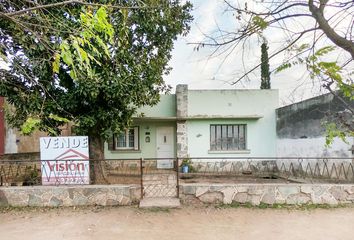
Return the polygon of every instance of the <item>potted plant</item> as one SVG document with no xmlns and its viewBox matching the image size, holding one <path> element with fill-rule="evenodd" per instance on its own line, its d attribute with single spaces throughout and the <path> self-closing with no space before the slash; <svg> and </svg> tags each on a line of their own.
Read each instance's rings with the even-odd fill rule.
<svg viewBox="0 0 354 240">
<path fill-rule="evenodd" d="M 181 166 L 181 172 L 184 173 L 189 173 L 194 171 L 194 169 L 192 165 L 192 162 L 190 158 L 186 158 L 184 159 L 183 160 Z"/>
</svg>

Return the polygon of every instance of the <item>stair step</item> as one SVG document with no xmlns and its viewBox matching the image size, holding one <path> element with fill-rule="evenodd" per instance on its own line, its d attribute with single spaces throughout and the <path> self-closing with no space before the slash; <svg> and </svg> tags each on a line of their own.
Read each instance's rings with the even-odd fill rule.
<svg viewBox="0 0 354 240">
<path fill-rule="evenodd" d="M 161 208 L 178 208 L 181 206 L 179 198 L 158 197 L 157 197 L 146 197 L 141 200 L 139 206 L 141 208 L 152 208 L 156 207 Z"/>
</svg>

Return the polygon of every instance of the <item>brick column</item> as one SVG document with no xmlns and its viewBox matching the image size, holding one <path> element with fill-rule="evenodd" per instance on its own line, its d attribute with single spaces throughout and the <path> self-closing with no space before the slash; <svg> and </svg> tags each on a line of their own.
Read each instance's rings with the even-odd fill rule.
<svg viewBox="0 0 354 240">
<path fill-rule="evenodd" d="M 176 89 L 176 93 L 177 115 L 177 157 L 180 158 L 184 158 L 188 156 L 188 141 L 187 128 L 187 124 L 186 120 L 182 119 L 188 116 L 188 85 L 177 85 Z"/>
</svg>

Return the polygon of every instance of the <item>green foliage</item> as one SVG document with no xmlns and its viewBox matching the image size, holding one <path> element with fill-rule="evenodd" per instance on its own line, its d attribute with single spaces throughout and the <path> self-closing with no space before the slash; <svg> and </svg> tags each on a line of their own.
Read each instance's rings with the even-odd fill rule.
<svg viewBox="0 0 354 240">
<path fill-rule="evenodd" d="M 309 57 L 305 58 L 305 62 L 308 69 L 309 69 L 311 78 L 315 78 L 315 77 L 323 74 L 327 76 L 339 84 L 342 82 L 341 69 L 342 68 L 338 66 L 336 62 L 325 62 L 320 60 L 320 56 L 321 57 L 329 53 L 334 50 L 335 50 L 335 47 L 331 46 L 327 46 L 318 50 L 312 55 Z"/>
<path fill-rule="evenodd" d="M 262 17 L 258 16 L 254 16 L 252 19 L 252 23 L 256 26 L 260 28 L 262 30 L 266 29 L 268 26 L 268 22 L 263 19 Z"/>
<path fill-rule="evenodd" d="M 278 73 L 288 69 L 292 67 L 292 64 L 288 62 L 281 64 L 280 66 L 275 69 L 275 73 Z"/>
<path fill-rule="evenodd" d="M 263 43 L 261 46 L 261 87 L 259 88 L 264 89 L 269 89 L 271 88 L 270 79 L 269 64 L 268 51 L 268 47 L 266 43 Z"/>
<path fill-rule="evenodd" d="M 193 165 L 192 160 L 190 158 L 186 158 L 182 160 L 181 167 L 185 166 L 189 166 L 188 167 L 189 174 L 190 173 L 196 172 L 196 170 Z"/>
<path fill-rule="evenodd" d="M 59 73 L 59 67 L 60 57 L 67 66 L 70 67 L 70 76 L 76 81 L 79 73 L 80 76 L 87 76 L 91 78 L 94 76 L 94 70 L 91 66 L 91 62 L 92 62 L 100 66 L 101 64 L 98 59 L 104 54 L 109 58 L 110 56 L 109 49 L 109 45 L 113 43 L 114 30 L 112 25 L 109 22 L 107 11 L 105 7 L 101 7 L 93 14 L 89 11 L 81 12 L 79 24 L 80 22 L 81 27 L 79 31 L 76 35 L 71 35 L 60 43 L 60 54 L 56 52 L 54 56 L 53 71 L 55 73 Z"/>
<path fill-rule="evenodd" d="M 332 143 L 335 137 L 338 137 L 343 141 L 347 143 L 346 138 L 346 134 L 338 129 L 335 123 L 330 123 L 326 125 L 326 146 L 329 147 Z"/>
<path fill-rule="evenodd" d="M 170 69 L 168 65 L 173 47 L 173 42 L 179 35 L 188 33 L 191 18 L 191 3 L 180 4 L 177 0 L 143 1 L 145 8 L 125 9 L 109 7 L 116 4 L 115 0 L 91 1 L 108 5 L 105 7 L 88 6 L 77 4 L 66 5 L 28 12 L 22 15 L 14 16 L 14 20 L 0 17 L 1 51 L 9 62 L 9 69 L 0 69 L 0 95 L 5 96 L 12 107 L 7 120 L 14 127 L 22 128 L 25 133 L 29 133 L 36 128 L 54 135 L 59 133 L 61 125 L 69 121 L 74 122 L 76 134 L 107 138 L 113 133 L 117 133 L 128 126 L 137 108 L 146 105 L 153 105 L 157 103 L 161 92 L 167 92 L 171 88 L 164 83 L 163 75 L 169 73 Z M 1 14 L 29 7 L 28 3 L 22 2 L 5 1 L 0 7 Z M 123 6 L 139 6 L 142 2 L 137 0 L 122 2 Z M 53 1 L 47 0 L 41 4 L 47 4 Z"/>
<path fill-rule="evenodd" d="M 24 123 L 23 124 L 21 128 L 21 132 L 26 135 L 31 134 L 34 130 L 38 128 L 38 127 L 41 122 L 42 121 L 38 118 L 28 117 Z"/>
<path fill-rule="evenodd" d="M 66 118 L 64 118 L 54 114 L 50 114 L 48 117 L 51 119 L 52 119 L 59 122 L 68 123 L 71 121 Z"/>
<path fill-rule="evenodd" d="M 170 209 L 169 208 L 159 207 L 150 207 L 152 208 L 148 208 L 140 210 L 141 211 L 153 213 L 169 213 L 170 211 Z"/>
</svg>

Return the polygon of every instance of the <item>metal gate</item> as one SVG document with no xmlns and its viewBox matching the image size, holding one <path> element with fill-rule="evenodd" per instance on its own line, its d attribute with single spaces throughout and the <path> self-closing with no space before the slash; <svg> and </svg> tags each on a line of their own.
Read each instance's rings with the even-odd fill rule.
<svg viewBox="0 0 354 240">
<path fill-rule="evenodd" d="M 141 197 L 144 198 L 149 197 L 153 198 L 160 197 L 179 197 L 179 188 L 178 163 L 178 159 L 141 159 L 140 165 L 141 173 Z"/>
</svg>

